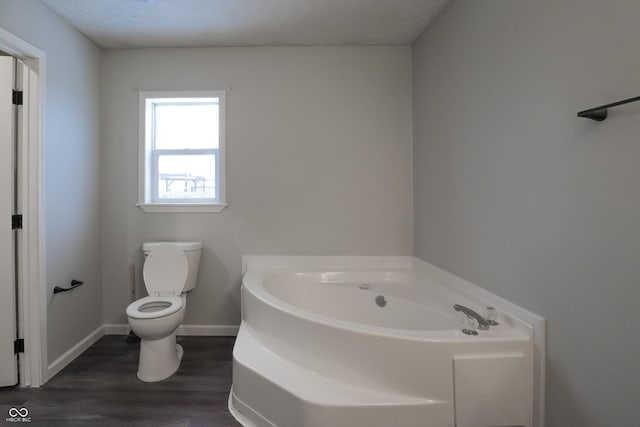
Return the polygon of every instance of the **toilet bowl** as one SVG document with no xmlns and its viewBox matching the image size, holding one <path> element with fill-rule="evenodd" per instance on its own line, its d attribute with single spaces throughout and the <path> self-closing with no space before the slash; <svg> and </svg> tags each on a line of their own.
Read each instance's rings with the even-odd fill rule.
<svg viewBox="0 0 640 427">
<path fill-rule="evenodd" d="M 182 347 L 176 343 L 176 331 L 183 321 L 186 307 L 186 291 L 194 289 L 201 248 L 200 242 L 166 243 L 148 243 L 143 247 L 147 253 L 143 269 L 144 282 L 149 295 L 130 304 L 126 310 L 131 330 L 141 338 L 139 363 L 137 375 L 140 380 L 147 382 L 161 381 L 173 375 L 178 369 L 183 353 Z"/>
</svg>

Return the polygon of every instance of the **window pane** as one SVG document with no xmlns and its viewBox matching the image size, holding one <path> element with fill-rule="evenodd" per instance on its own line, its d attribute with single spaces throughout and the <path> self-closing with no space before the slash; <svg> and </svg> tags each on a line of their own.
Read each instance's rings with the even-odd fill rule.
<svg viewBox="0 0 640 427">
<path fill-rule="evenodd" d="M 158 197 L 160 200 L 183 199 L 217 199 L 216 178 L 217 174 L 216 167 L 216 155 L 210 154 L 205 155 L 159 155 L 158 160 Z"/>
<path fill-rule="evenodd" d="M 219 106 L 216 98 L 210 98 L 205 101 L 189 102 L 167 99 L 153 104 L 155 113 L 154 126 L 155 149 L 188 149 L 219 148 Z"/>
</svg>

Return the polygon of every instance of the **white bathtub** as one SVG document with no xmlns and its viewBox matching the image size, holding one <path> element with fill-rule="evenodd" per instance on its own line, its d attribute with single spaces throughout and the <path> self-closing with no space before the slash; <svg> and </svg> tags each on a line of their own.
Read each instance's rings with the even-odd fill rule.
<svg viewBox="0 0 640 427">
<path fill-rule="evenodd" d="M 311 427 L 459 427 L 540 426 L 534 420 L 533 335 L 522 321 L 505 312 L 500 312 L 497 325 L 472 337 L 461 332 L 463 316 L 453 310 L 453 304 L 462 304 L 483 314 L 484 307 L 431 277 L 410 258 L 327 258 L 299 258 L 255 258 L 248 260 L 242 288 L 242 322 L 234 349 L 233 384 L 229 402 L 231 412 L 244 426 Z"/>
</svg>

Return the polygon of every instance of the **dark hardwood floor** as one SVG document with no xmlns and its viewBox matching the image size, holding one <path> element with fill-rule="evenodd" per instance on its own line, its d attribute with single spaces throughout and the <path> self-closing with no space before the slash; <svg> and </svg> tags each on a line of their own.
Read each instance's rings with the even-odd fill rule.
<svg viewBox="0 0 640 427">
<path fill-rule="evenodd" d="M 239 425 L 228 412 L 227 401 L 231 383 L 233 337 L 178 337 L 178 342 L 184 347 L 184 356 L 178 372 L 168 379 L 157 383 L 145 383 L 137 379 L 136 373 L 137 369 L 139 344 L 127 344 L 122 336 L 105 336 L 41 388 L 0 387 L 0 425 L 26 425 L 22 423 L 10 423 L 5 420 L 11 407 L 28 408 L 31 425 L 62 426 L 85 426 L 90 425 L 113 426 L 203 426 L 222 427 Z"/>
</svg>

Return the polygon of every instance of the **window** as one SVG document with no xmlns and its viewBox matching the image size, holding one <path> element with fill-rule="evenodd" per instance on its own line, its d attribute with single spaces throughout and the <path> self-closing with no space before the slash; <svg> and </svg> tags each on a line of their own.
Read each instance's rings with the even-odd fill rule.
<svg viewBox="0 0 640 427">
<path fill-rule="evenodd" d="M 224 151 L 225 95 L 222 91 L 154 92 L 140 92 L 139 143 L 139 206 L 147 212 L 220 212 L 225 206 L 224 169 Z"/>
</svg>

